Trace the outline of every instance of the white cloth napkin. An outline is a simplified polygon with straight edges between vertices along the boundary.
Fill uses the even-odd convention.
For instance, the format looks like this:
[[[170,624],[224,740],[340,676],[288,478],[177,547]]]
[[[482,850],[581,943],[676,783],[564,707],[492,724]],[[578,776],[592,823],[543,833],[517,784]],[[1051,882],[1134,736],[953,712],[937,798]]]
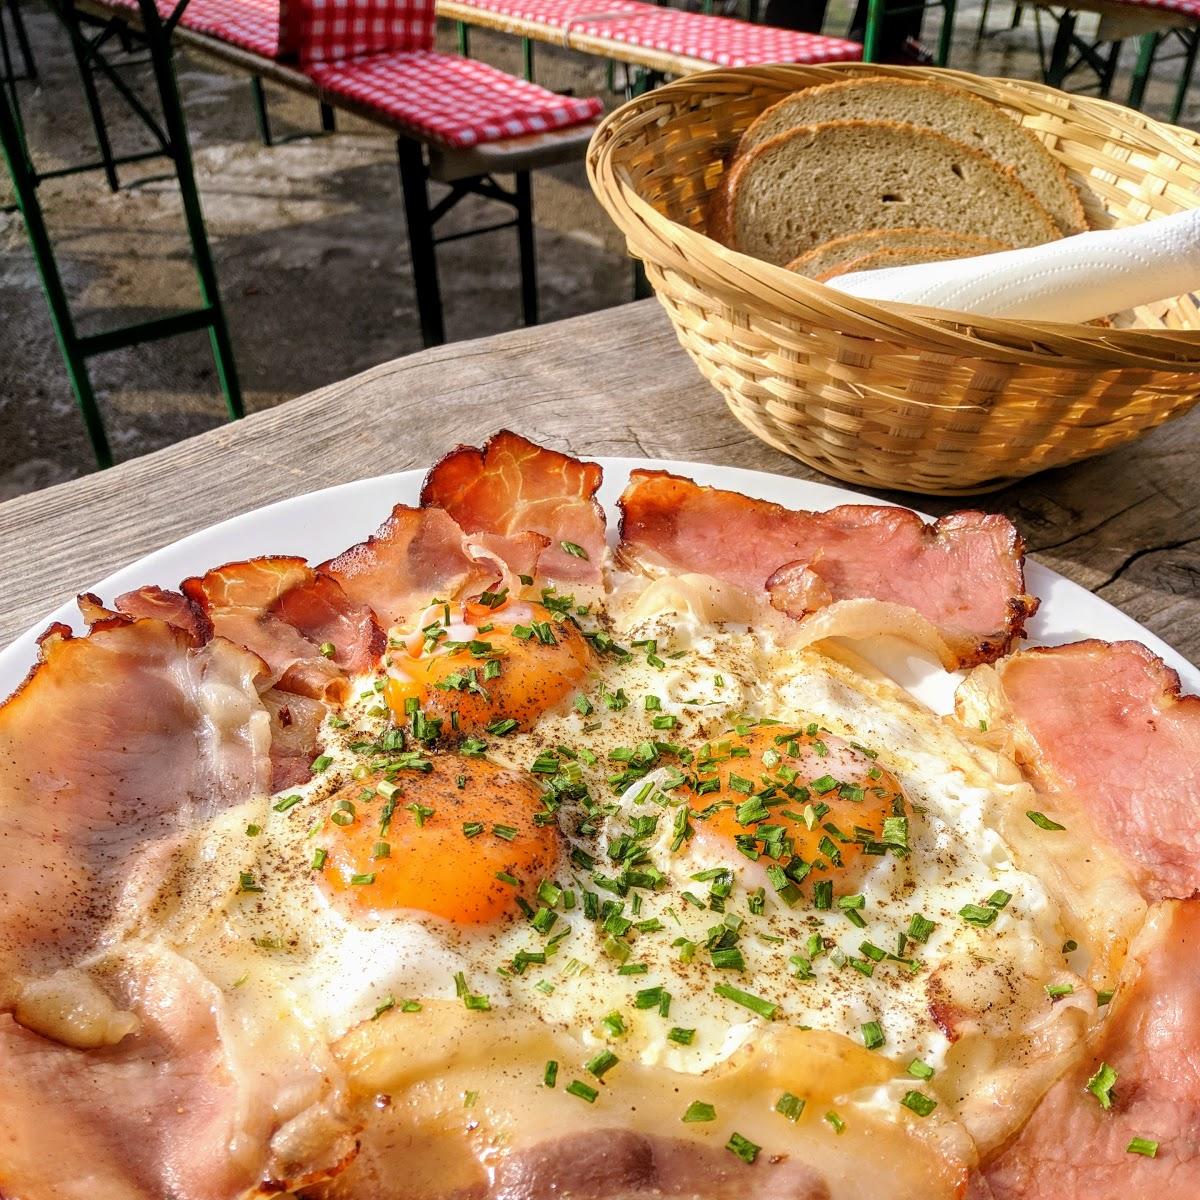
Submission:
[[[827,282],[830,287],[861,298],[890,300],[992,316],[1063,322],[1083,322],[1200,289],[1200,208],[1124,228],[1088,232],[1038,246],[967,258],[849,273]]]

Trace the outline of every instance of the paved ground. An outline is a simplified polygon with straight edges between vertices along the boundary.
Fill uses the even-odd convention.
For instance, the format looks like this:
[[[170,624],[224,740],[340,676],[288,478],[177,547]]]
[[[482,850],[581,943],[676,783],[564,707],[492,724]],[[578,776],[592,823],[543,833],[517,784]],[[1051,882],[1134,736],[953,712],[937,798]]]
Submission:
[[[385,133],[347,119],[337,136],[294,140],[268,149],[257,141],[246,77],[185,54],[178,62],[203,201],[249,409],[270,405],[420,347],[392,145]],[[131,185],[112,195],[96,173],[46,183],[42,195],[66,280],[86,330],[128,322],[178,305],[196,294],[173,182],[156,178],[162,164],[122,169]],[[92,470],[92,462],[51,331],[23,227],[15,214],[0,214],[0,499]],[[95,359],[95,380],[118,459],[131,457],[214,425],[222,414],[205,336],[195,335]],[[535,200],[543,318],[549,320],[615,305],[630,296],[630,272],[618,235],[592,197],[580,165],[536,173]],[[514,237],[504,232],[442,246],[439,258],[449,337],[459,339],[508,329],[519,323]],[[43,80],[37,89],[22,84],[23,107],[36,160],[46,169],[94,157],[81,95],[61,30],[47,12],[26,0],[27,18]],[[960,9],[952,65],[991,74],[1033,79],[1037,72],[1033,22],[973,47],[980,9],[970,4]],[[566,51],[538,47],[538,79],[549,87],[604,94],[604,64]],[[315,104],[269,89],[277,133],[302,132],[317,127]],[[474,33],[473,53],[513,72],[520,70],[517,42]],[[118,151],[145,144],[138,126],[110,99],[111,126]],[[462,225],[494,219],[486,201],[465,205],[452,217]],[[1172,83],[1169,65],[1145,108],[1162,115]],[[834,1],[826,29],[838,33],[846,27],[846,6]],[[999,3],[992,22],[1005,23],[1011,9]],[[1112,95],[1124,96],[1129,79],[1123,70]],[[6,177],[0,180],[0,205],[8,201]],[[1127,45],[1123,65],[1132,66],[1134,46]]]

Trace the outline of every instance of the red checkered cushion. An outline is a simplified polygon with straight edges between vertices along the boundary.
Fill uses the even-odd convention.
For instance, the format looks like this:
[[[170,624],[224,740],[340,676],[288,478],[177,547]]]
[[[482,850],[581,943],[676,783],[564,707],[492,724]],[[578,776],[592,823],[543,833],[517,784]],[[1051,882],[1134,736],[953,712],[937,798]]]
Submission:
[[[719,66],[734,67],[771,63],[793,63],[808,64],[862,60],[863,46],[845,39],[788,30],[738,20],[639,3],[637,13],[581,17],[570,22],[570,31],[606,38],[645,49],[689,57]]]
[[[269,58],[276,58],[279,49],[280,11],[279,0],[189,0],[180,22],[184,27],[213,37]],[[174,12],[175,0],[157,0],[158,11],[165,20]],[[113,7],[137,11],[139,0],[107,0]]]
[[[435,34],[434,0],[281,0],[281,52],[295,55],[301,63],[335,62],[372,54],[433,49]]]
[[[457,56],[428,51],[381,56],[350,62],[313,64],[305,70],[330,97],[352,100],[410,129],[423,139],[460,147],[573,126],[593,119],[603,109],[599,98],[562,97],[539,86],[511,76],[487,64]]]
[[[280,28],[280,0],[190,0],[181,22],[187,27],[266,57],[274,58],[279,54]]]

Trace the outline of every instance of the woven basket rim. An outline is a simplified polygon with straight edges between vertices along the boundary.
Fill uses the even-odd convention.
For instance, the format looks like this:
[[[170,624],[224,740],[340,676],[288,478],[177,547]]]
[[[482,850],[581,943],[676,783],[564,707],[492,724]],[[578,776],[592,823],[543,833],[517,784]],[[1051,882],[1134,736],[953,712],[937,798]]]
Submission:
[[[617,154],[633,138],[632,125],[639,129],[653,120],[656,107],[669,118],[672,100],[702,88],[717,97],[723,89],[745,95],[752,80],[785,91],[788,83],[779,77],[809,68],[783,65],[767,67],[723,68],[691,74],[626,103],[605,118],[591,139],[586,167],[593,190],[639,257],[652,257],[733,296],[751,289],[761,294],[769,289],[781,315],[809,320],[815,305],[846,333],[894,341],[918,338],[929,348],[959,356],[1028,363],[1034,358],[1054,367],[1141,367],[1179,371],[1200,366],[1200,330],[1113,329],[1095,325],[991,317],[945,309],[860,298],[720,244],[706,235],[666,217],[639,195],[627,170],[616,162]],[[1136,151],[1152,155],[1165,152],[1200,171],[1200,152],[1190,131],[1155,120],[1110,101],[1067,94],[1044,84],[943,69],[853,63],[822,65],[825,71],[943,80],[952,83],[977,80],[1024,97],[1048,111]],[[1182,207],[1200,208],[1199,191]]]

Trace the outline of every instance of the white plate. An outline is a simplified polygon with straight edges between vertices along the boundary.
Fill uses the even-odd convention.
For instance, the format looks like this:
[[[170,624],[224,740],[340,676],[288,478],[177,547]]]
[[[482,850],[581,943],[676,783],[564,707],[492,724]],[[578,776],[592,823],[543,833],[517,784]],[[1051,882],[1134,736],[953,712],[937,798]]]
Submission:
[[[143,584],[175,588],[182,579],[223,563],[265,554],[301,555],[315,563],[327,559],[373,532],[397,501],[416,505],[424,471],[409,471],[357,481],[292,498],[241,515],[191,535],[125,567],[89,588],[105,600]],[[1030,643],[1052,645],[1087,637],[1140,640],[1179,672],[1187,691],[1200,691],[1200,670],[1132,619],[1093,594],[1037,563],[1026,567],[1028,589],[1043,601],[1028,630]],[[792,507],[820,510],[847,503],[864,503],[865,497],[842,488],[742,469],[693,463],[599,457],[606,476],[600,495],[610,518],[610,537],[615,536],[616,501],[632,468],[668,469],[705,483]],[[939,711],[947,711],[956,679],[894,642],[880,642],[867,655]],[[17,687],[36,658],[36,636],[53,620],[81,630],[83,625],[73,602],[52,613],[0,653],[0,697]]]

